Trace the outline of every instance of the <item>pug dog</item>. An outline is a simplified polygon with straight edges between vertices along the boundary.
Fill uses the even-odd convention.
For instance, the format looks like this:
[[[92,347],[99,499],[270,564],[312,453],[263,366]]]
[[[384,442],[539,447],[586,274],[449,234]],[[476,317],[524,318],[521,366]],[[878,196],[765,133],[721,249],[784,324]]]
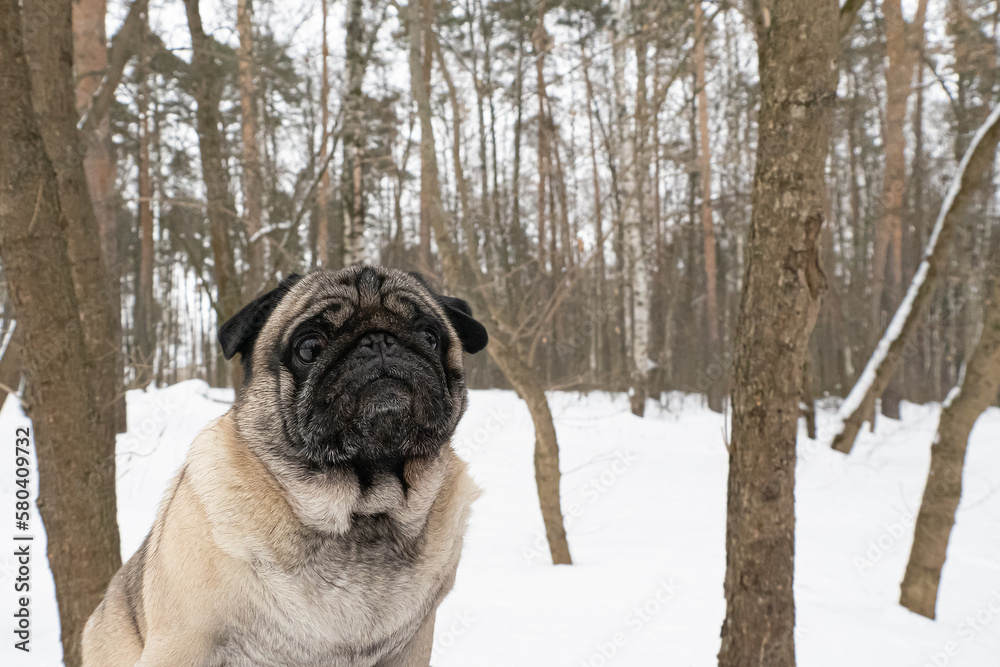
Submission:
[[[433,293],[418,275],[369,266],[288,277],[275,289],[253,301],[220,328],[218,337],[227,360],[239,352],[245,377],[232,408],[198,435],[159,508],[153,527],[134,556],[117,573],[83,633],[83,667],[251,667],[428,667],[436,609],[453,584],[471,506],[479,491],[449,443],[467,402],[462,352],[477,353],[487,345],[488,335],[464,301]]]

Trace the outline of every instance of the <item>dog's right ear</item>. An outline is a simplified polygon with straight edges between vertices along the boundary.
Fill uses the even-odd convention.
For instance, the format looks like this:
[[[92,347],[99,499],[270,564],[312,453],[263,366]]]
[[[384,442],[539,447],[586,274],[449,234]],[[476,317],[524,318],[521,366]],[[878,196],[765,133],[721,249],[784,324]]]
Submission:
[[[258,334],[280,301],[303,276],[296,274],[290,274],[274,289],[262,295],[244,307],[235,315],[218,328],[218,337],[225,359],[229,360],[238,352],[244,360],[248,359]]]

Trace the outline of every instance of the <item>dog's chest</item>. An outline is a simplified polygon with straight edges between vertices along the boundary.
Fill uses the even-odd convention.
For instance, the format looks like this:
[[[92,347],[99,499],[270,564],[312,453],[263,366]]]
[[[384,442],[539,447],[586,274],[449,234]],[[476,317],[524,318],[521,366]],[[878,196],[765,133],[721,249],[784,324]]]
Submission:
[[[225,664],[237,667],[280,664],[301,667],[370,667],[383,657],[407,643],[444,595],[453,572],[447,572],[447,563],[427,562],[426,558],[405,559],[376,545],[360,548],[356,545],[322,545],[292,572],[264,566],[257,569],[254,585],[257,589],[249,597],[255,601],[252,616],[237,621],[225,641]]]

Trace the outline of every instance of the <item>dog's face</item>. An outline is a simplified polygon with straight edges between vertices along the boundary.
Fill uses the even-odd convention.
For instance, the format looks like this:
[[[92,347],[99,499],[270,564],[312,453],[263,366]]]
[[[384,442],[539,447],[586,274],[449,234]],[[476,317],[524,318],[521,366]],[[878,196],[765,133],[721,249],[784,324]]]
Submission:
[[[270,456],[291,458],[310,471],[348,466],[362,477],[381,471],[398,470],[410,459],[434,456],[450,439],[467,402],[462,351],[477,352],[487,344],[487,333],[462,300],[433,294],[418,276],[379,267],[357,267],[337,272],[322,271],[286,279],[277,289],[255,300],[220,328],[219,338],[227,359],[241,352],[245,380],[236,404],[237,412],[249,412],[252,419],[240,421],[270,439]]]

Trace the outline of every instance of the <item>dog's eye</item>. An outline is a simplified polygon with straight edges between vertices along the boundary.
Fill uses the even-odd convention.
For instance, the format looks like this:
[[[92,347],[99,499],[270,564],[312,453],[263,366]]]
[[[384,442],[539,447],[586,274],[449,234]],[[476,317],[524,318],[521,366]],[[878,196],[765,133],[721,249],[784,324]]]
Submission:
[[[438,335],[434,332],[430,330],[425,330],[421,332],[421,334],[425,341],[430,347],[432,350],[436,350],[438,345],[439,341]]]
[[[323,351],[327,344],[325,338],[316,334],[309,334],[298,340],[294,347],[295,353],[299,360],[305,363],[311,363],[315,361]]]

